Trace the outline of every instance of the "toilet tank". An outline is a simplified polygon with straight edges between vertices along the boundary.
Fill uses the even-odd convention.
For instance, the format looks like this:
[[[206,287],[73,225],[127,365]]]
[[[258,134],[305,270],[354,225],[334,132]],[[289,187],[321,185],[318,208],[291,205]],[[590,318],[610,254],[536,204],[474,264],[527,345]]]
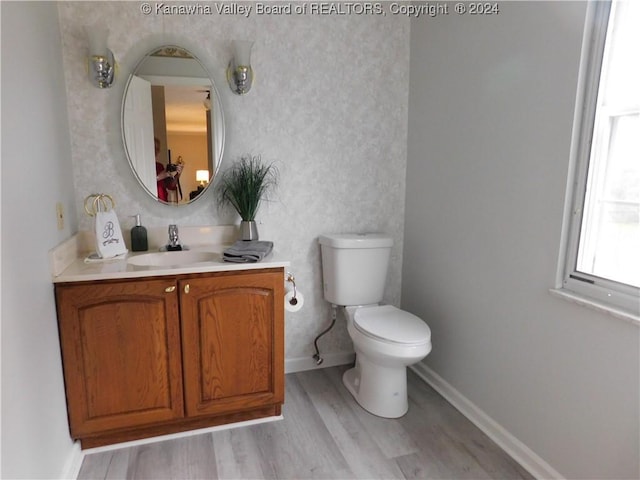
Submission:
[[[330,303],[338,305],[358,305],[375,304],[382,301],[386,280],[391,248],[394,240],[388,235],[377,233],[367,233],[365,234],[338,234],[320,235],[319,240],[321,247],[324,298]]]

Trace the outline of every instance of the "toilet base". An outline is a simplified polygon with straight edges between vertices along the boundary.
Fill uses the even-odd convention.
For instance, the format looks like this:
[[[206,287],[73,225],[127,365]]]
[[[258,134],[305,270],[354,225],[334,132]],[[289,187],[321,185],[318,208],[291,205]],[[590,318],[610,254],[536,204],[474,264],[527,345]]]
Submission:
[[[402,365],[398,368],[392,368],[374,364],[364,361],[360,361],[357,354],[355,367],[348,370],[343,374],[343,383],[359,405],[369,412],[380,417],[389,418],[399,418],[406,414],[408,410],[407,387],[406,366]]]

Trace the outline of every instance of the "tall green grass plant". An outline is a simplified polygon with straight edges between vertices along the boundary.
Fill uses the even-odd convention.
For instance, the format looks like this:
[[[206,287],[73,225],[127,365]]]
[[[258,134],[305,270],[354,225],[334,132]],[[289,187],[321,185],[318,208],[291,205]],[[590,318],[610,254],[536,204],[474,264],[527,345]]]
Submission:
[[[243,156],[230,168],[222,172],[218,190],[218,198],[221,205],[231,204],[241,217],[243,221],[254,221],[261,202],[277,186],[279,178],[277,168],[272,164],[264,164],[259,156]]]

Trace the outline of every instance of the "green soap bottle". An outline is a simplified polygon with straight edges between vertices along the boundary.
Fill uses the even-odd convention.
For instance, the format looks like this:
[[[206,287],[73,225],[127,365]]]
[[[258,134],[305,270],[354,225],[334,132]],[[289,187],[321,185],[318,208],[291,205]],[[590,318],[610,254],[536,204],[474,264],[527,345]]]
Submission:
[[[136,224],[131,230],[131,248],[133,252],[148,251],[148,246],[147,231],[145,227],[141,225],[140,213],[135,215],[136,220]]]

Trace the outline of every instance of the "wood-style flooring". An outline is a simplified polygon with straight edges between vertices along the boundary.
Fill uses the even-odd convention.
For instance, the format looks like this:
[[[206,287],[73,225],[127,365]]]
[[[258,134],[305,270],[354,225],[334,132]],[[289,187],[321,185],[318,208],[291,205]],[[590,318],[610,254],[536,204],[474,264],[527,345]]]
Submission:
[[[476,427],[412,372],[408,371],[409,412],[400,419],[385,419],[369,414],[356,403],[340,382],[345,366],[290,374],[286,378],[286,402],[283,408],[283,420],[101,452],[92,453],[85,456],[78,479],[319,479],[532,479],[530,475]]]

